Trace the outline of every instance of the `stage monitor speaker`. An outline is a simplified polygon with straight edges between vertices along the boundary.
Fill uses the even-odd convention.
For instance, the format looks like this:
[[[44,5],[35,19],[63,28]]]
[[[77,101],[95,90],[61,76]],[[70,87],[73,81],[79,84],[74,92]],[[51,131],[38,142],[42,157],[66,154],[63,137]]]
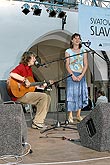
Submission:
[[[85,117],[81,122],[77,124],[77,127],[79,134],[81,142],[81,145],[98,151],[110,151],[110,103],[99,103],[90,113],[90,114]]]
[[[0,156],[7,155],[21,155],[23,150],[22,142],[23,143],[27,141],[27,127],[23,110],[21,105],[19,104],[0,104]]]

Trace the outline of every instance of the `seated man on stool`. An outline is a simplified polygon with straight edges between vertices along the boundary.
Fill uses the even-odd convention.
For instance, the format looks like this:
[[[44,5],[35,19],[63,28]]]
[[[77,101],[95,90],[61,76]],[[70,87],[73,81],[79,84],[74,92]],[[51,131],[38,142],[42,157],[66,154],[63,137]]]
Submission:
[[[26,94],[25,92],[23,96],[21,96],[15,97],[15,96],[12,91],[11,91],[14,97],[12,97],[12,100],[16,100],[22,103],[27,104],[35,105],[35,106],[37,109],[36,114],[33,120],[32,124],[32,128],[37,129],[47,128],[45,127],[44,121],[46,117],[47,113],[49,109],[51,99],[50,96],[45,93],[39,92],[35,92],[32,90],[31,92],[31,86],[30,88],[31,83],[28,79],[28,77],[31,77],[33,81],[34,79],[32,71],[32,68],[31,68],[34,64],[36,60],[36,54],[32,53],[34,52],[27,51],[29,52],[24,52],[24,53],[21,58],[21,60],[18,66],[15,67],[10,73],[10,77],[7,82],[8,84],[8,88],[10,87],[11,90],[11,80],[15,80],[19,84],[18,87],[18,93],[20,90],[20,86],[22,86],[23,85],[26,90]],[[28,88],[30,90],[27,92]],[[37,86],[36,87],[37,89]],[[44,87],[45,89],[45,86]]]

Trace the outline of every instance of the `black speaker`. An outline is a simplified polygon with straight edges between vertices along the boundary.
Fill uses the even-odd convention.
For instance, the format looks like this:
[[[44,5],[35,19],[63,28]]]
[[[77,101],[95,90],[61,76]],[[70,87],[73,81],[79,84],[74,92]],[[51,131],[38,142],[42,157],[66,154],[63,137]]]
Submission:
[[[110,151],[110,103],[99,103],[90,113],[90,114],[85,117],[81,122],[77,124],[77,127],[79,134],[81,142],[81,145],[98,151]]]
[[[0,156],[5,155],[21,155],[23,150],[22,142],[23,143],[27,141],[27,127],[26,123],[25,118],[22,107],[20,104],[0,104]]]

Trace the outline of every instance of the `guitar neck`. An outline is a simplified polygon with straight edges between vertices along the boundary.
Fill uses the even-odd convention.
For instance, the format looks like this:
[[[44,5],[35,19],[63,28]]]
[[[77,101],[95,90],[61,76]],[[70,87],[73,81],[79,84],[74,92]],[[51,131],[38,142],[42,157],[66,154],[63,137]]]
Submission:
[[[48,87],[48,85],[51,83],[47,82],[32,82],[30,86],[37,86],[35,85],[41,86],[46,83]]]
[[[44,84],[44,82],[32,82],[30,86],[34,86],[39,85],[39,86]]]

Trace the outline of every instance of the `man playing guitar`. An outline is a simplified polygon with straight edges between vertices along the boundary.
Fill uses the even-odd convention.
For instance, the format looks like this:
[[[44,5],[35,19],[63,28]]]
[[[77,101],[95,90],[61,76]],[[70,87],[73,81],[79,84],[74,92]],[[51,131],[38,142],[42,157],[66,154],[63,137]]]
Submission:
[[[16,100],[22,103],[34,105],[37,109],[36,114],[33,120],[32,124],[32,128],[39,129],[46,128],[44,122],[45,119],[48,111],[49,109],[51,99],[50,96],[45,93],[39,92],[35,92],[35,88],[39,87],[37,86],[39,85],[34,86],[30,86],[32,85],[30,84],[34,82],[34,79],[31,66],[33,66],[36,60],[36,54],[33,53],[33,52],[27,51],[29,52],[24,52],[24,53],[21,58],[21,60],[18,66],[15,67],[10,73],[10,78],[7,80],[8,88],[9,93],[14,101]],[[44,88],[48,85],[46,84],[42,84],[42,87]]]

